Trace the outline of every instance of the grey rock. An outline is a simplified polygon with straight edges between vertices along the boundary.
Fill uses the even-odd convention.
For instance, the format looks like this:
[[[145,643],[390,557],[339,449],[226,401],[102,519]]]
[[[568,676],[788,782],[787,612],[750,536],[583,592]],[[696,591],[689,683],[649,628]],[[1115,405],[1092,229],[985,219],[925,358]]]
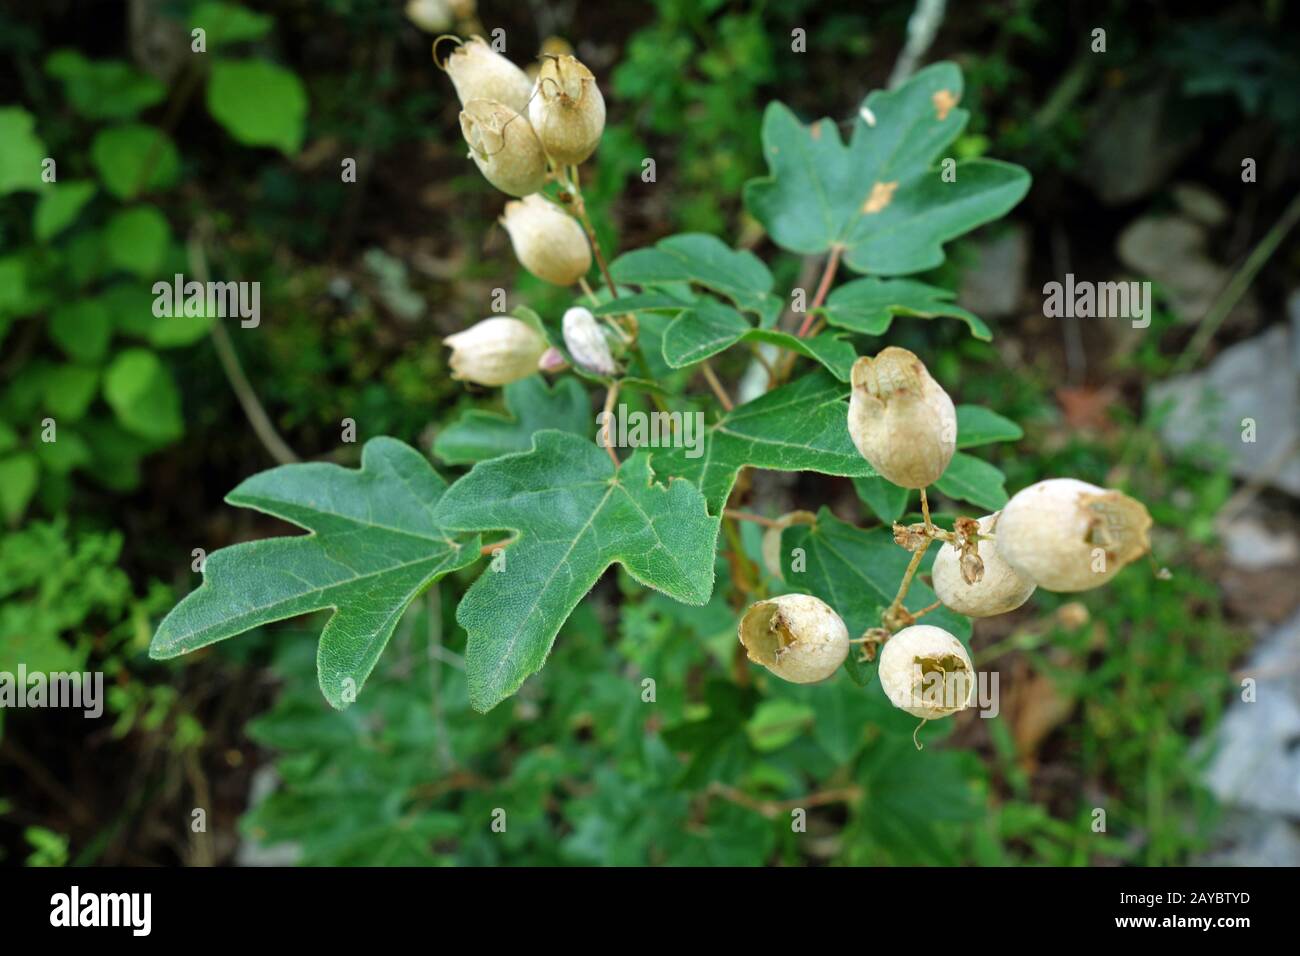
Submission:
[[[1241,672],[1242,678],[1255,680],[1253,701],[1236,700],[1230,707],[1212,740],[1213,756],[1205,775],[1205,784],[1224,803],[1235,808],[1300,820],[1300,745],[1300,679],[1300,612],[1262,640]]]
[[[1026,228],[1016,225],[1003,231],[998,235],[974,244],[975,260],[962,277],[959,300],[964,307],[983,317],[998,318],[1011,315],[1018,310],[1024,293],[1029,256],[1029,243]]]
[[[1170,88],[1154,85],[1144,90],[1127,87],[1112,91],[1103,98],[1088,132],[1088,146],[1081,165],[1080,175],[1106,205],[1118,205],[1133,201],[1154,191],[1196,144],[1198,134],[1176,130],[1165,121]]]
[[[1171,410],[1160,426],[1161,439],[1172,448],[1185,451],[1208,461],[1225,457],[1233,474],[1243,478],[1258,478],[1300,497],[1300,365],[1294,340],[1300,332],[1279,324],[1256,337],[1225,349],[1206,370],[1154,384],[1147,392],[1147,406],[1154,410],[1170,402]],[[1246,418],[1254,421],[1254,441],[1243,441]],[[1293,312],[1293,326],[1300,326]]]

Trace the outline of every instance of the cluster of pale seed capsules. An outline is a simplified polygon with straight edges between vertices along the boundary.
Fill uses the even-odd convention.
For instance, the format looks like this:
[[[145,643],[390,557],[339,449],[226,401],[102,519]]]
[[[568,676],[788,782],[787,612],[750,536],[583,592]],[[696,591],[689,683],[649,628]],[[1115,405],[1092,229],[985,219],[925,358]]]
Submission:
[[[605,271],[579,186],[578,166],[597,149],[605,124],[605,103],[591,71],[572,55],[544,53],[535,80],[478,36],[458,45],[443,64],[461,101],[460,124],[471,158],[490,184],[518,200],[507,203],[501,219],[520,263],[539,279],[565,287],[579,282],[591,294],[584,280],[592,265],[592,248]],[[540,331],[519,318],[496,315],[443,340],[452,350],[450,364],[454,378],[492,387],[505,385],[540,371],[558,371],[566,361],[558,351],[549,347]],[[585,307],[568,309],[563,320],[564,341],[574,361],[593,374],[611,376],[619,370],[614,354],[627,346],[630,336],[611,318],[608,332]],[[553,198],[543,191],[549,181],[560,184]]]
[[[968,652],[956,637],[940,627],[914,623],[925,611],[910,613],[902,603],[922,558],[933,540],[943,541],[932,567],[933,587],[941,605],[968,617],[983,618],[1010,612],[1024,604],[1038,587],[1057,592],[1078,592],[1098,587],[1149,550],[1150,515],[1140,501],[1069,477],[1041,481],[1017,492],[1000,512],[976,519],[958,518],[951,532],[931,522],[925,490],[944,473],[956,449],[957,421],[953,402],[913,352],[890,346],[874,357],[859,357],[852,370],[848,428],[856,447],[880,476],[900,487],[920,490],[924,523],[894,526],[894,540],[913,555],[895,599],[882,615],[881,625],[852,641],[841,617],[823,601],[807,594],[789,594],[753,604],[741,619],[738,635],[750,658],[785,680],[807,684],[828,678],[844,663],[852,643],[862,644],[863,661],[879,657],[879,678],[891,704],[924,720],[946,717],[971,704],[976,675]],[[780,521],[768,533],[780,535]]]
[[[920,490],[924,523],[894,527],[895,542],[913,554],[896,597],[882,615],[881,625],[852,641],[841,617],[818,597],[793,593],[752,604],[739,623],[739,637],[750,658],[785,680],[808,684],[829,678],[843,664],[853,643],[861,644],[864,661],[878,657],[881,684],[893,705],[925,720],[947,716],[967,707],[975,689],[974,669],[964,645],[943,628],[918,624],[902,602],[930,543],[942,541],[931,575],[940,604],[960,614],[983,619],[1023,606],[1036,588],[1072,593],[1098,587],[1149,549],[1150,516],[1142,504],[1124,494],[1072,479],[1047,479],[1018,492],[999,513],[978,519],[958,518],[950,532],[931,523],[925,490],[945,472],[956,448],[957,424],[954,403],[913,353],[891,346],[874,357],[859,357],[852,370],[848,428],[856,447],[880,476],[900,487]],[[582,201],[577,167],[595,151],[605,126],[605,103],[592,73],[573,56],[545,54],[536,81],[477,37],[458,46],[444,64],[462,103],[461,126],[473,160],[491,185],[522,201],[507,202],[502,220],[519,261],[535,276],[558,285],[584,284],[594,251],[613,295],[614,291]],[[557,371],[565,361],[536,328],[517,318],[498,315],[446,338],[454,378],[498,387],[542,371]],[[630,339],[620,327],[603,328],[586,308],[568,309],[562,322],[565,344],[574,361],[589,372],[609,376],[619,371],[615,355]],[[560,187],[554,199],[542,191],[553,180]],[[780,522],[767,539],[779,548]]]

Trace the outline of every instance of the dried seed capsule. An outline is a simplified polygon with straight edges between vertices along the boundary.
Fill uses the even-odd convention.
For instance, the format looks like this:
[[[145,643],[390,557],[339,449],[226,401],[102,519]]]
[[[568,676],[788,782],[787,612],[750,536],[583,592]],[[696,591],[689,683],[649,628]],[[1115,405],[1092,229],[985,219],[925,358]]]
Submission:
[[[498,316],[483,320],[463,331],[445,338],[443,343],[453,349],[449,362],[454,378],[488,386],[500,386],[526,377],[536,371],[541,357],[548,347],[544,339],[534,328],[515,318]]]
[[[1075,479],[1064,478],[1041,481],[1018,492],[1003,509],[997,525],[997,550],[1004,560],[1024,576],[1050,591],[1073,592],[1092,589],[1109,581],[1120,569],[1149,550],[1148,534],[1152,521],[1146,507],[1131,497]]]
[[[851,375],[852,390],[848,418],[849,433],[859,451],[882,477],[903,488],[923,488],[935,482],[945,471],[955,450],[957,428],[954,404],[942,387],[932,378],[922,362],[911,351],[890,346],[874,357],[860,357],[854,364]]]
[[[508,202],[500,221],[510,236],[515,253],[521,264],[537,277],[556,285],[565,286],[575,283],[590,270],[592,257],[587,238],[579,223],[539,194],[530,194],[521,201]]]
[[[523,70],[490,47],[481,37],[475,36],[454,50],[445,63],[445,69],[451,78],[462,106],[467,107],[472,100],[488,100],[498,102],[521,114],[527,111],[531,84]]]
[[[460,115],[462,132],[470,148],[470,156],[488,181],[499,190],[513,196],[522,197],[539,191],[546,181],[546,159],[537,136],[525,118],[513,109],[497,101],[476,99],[466,104]]]
[[[948,716],[968,706],[974,691],[975,672],[966,648],[953,635],[939,627],[927,625],[914,625],[898,631],[885,642],[879,658],[879,676],[886,695],[894,706],[914,716],[929,720]]]
[[[752,604],[740,621],[738,635],[750,660],[762,665],[778,677],[794,683],[813,683],[830,677],[848,656],[849,644],[847,628],[837,613],[817,597],[801,594],[788,594]]]
[[[1036,588],[1034,582],[1015,571],[998,553],[996,540],[978,541],[978,554],[983,570],[977,581],[969,582],[962,563],[969,555],[964,555],[950,543],[944,543],[936,555],[933,567],[933,585],[939,600],[953,611],[970,617],[983,618],[1008,612],[1022,606]],[[985,534],[993,533],[999,516],[995,514],[979,518],[979,532]]]
[[[604,128],[606,111],[603,97],[592,72],[572,55],[545,56],[527,114],[547,153],[557,164],[576,165],[586,160],[598,145]]]
[[[590,311],[582,307],[572,307],[565,312],[562,323],[563,335],[566,346],[577,365],[594,374],[612,376],[618,371],[602,328]]]

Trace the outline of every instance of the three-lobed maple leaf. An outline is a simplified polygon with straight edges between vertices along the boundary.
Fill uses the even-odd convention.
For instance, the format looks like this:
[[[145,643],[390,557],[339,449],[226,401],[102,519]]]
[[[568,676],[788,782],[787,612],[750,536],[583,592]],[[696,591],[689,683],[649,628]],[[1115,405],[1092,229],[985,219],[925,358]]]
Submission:
[[[672,479],[665,484],[656,482],[649,450],[638,451],[616,468],[605,451],[586,439],[557,430],[535,432],[532,450],[483,461],[453,485],[440,502],[435,517],[440,527],[463,532],[504,531],[516,535],[468,590],[457,609],[457,620],[468,632],[466,669],[471,705],[484,712],[515,692],[527,677],[542,667],[563,622],[609,566],[620,562],[637,581],[686,604],[704,605],[712,593],[719,519],[710,515],[702,494],[689,482]]]
[[[334,611],[319,637],[318,680],[328,703],[340,709],[353,702],[411,601],[438,578],[479,558],[478,537],[456,537],[439,524],[434,513],[448,486],[418,451],[393,438],[379,437],[365,443],[360,470],[324,463],[283,465],[246,479],[225,498],[230,504],[265,512],[308,530],[312,533],[247,542],[215,551],[204,562],[202,585],[183,599],[163,620],[150,646],[150,656],[159,659],[175,657],[266,624],[325,609]]]

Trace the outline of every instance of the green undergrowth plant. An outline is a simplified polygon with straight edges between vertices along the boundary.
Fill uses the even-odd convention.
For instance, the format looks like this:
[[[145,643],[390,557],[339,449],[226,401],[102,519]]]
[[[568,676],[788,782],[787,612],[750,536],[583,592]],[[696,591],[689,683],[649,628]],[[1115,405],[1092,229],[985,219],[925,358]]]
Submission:
[[[848,677],[799,691],[771,726],[829,705],[859,707],[864,720],[895,707],[923,720],[947,716],[975,702],[969,614],[987,616],[1018,608],[1036,588],[1076,592],[1101,585],[1146,551],[1150,519],[1142,505],[1123,494],[1065,477],[1037,483],[1009,497],[1002,472],[970,450],[1022,437],[1018,425],[981,406],[956,404],[913,351],[875,344],[897,319],[954,319],[979,341],[993,337],[986,322],[953,302],[953,292],[909,277],[941,265],[945,243],[1006,214],[1028,192],[1029,175],[1010,163],[949,155],[966,122],[961,71],[952,63],[931,64],[894,90],[871,92],[846,122],[804,122],[779,101],[766,107],[761,138],[768,174],[745,183],[742,201],[777,248],[822,262],[815,288],[779,289],[765,260],[710,234],[684,232],[609,259],[596,239],[578,171],[599,145],[607,108],[594,75],[575,57],[544,55],[535,81],[480,38],[454,40],[441,66],[456,87],[469,157],[491,184],[512,197],[501,218],[519,260],[534,276],[575,290],[562,316],[494,303],[492,315],[447,338],[453,378],[484,388],[504,388],[504,406],[470,410],[442,427],[433,450],[449,468],[472,465],[463,475],[440,474],[424,453],[393,437],[371,438],[356,469],[321,463],[287,465],[247,478],[226,501],[286,520],[309,533],[240,543],[208,556],[203,583],[160,623],[151,655],[172,658],[276,621],[327,610],[316,654],[318,689],[336,709],[354,704],[409,607],[438,581],[472,581],[459,598],[454,620],[465,631],[464,678],[468,705],[485,714],[511,698],[543,667],[566,621],[612,565],[629,588],[650,589],[687,608],[711,608],[722,567],[730,600],[745,611],[726,628],[751,660],[798,685]],[[744,510],[751,469],[847,477],[883,527],[861,528],[815,502],[782,517]],[[707,716],[682,722],[678,741],[708,740],[704,751],[721,760],[750,719],[744,685],[755,679],[741,657],[737,684],[713,688]],[[731,352],[759,364],[763,382],[746,400],[714,370]],[[938,518],[928,509],[930,488],[984,516]],[[920,514],[903,524],[916,491]]]
[[[17,525],[37,495],[48,513],[66,509],[77,476],[119,493],[138,486],[142,458],[181,439],[186,429],[180,389],[169,353],[205,339],[214,318],[204,309],[180,310],[159,322],[155,282],[190,272],[190,261],[169,213],[189,162],[165,120],[145,121],[145,112],[166,107],[172,123],[191,96],[202,92],[208,113],[237,143],[295,153],[302,143],[307,100],[296,75],[249,50],[269,35],[274,20],[228,3],[185,4],[189,18],[172,22],[184,55],[169,104],[167,83],[121,59],[92,60],[73,48],[58,48],[44,57],[42,74],[28,82],[32,102],[53,101],[59,106],[39,115],[17,105],[0,105],[0,222],[0,355],[0,518]]]

